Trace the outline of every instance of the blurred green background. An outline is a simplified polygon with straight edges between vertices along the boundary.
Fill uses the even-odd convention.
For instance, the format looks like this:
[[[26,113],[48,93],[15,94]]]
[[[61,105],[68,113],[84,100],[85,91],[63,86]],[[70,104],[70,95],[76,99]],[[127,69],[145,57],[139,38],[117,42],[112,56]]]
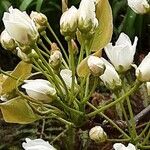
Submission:
[[[136,60],[138,61],[140,57],[140,55],[147,54],[150,50],[150,15],[147,14],[143,15],[138,15],[133,12],[127,5],[127,1],[125,0],[110,0],[110,3],[112,7],[114,23],[114,32],[112,40],[113,42],[117,39],[119,34],[122,32],[124,32],[129,35],[132,40],[133,40],[135,36],[138,36],[139,38],[137,50],[137,55]],[[62,13],[61,8],[61,0],[0,0],[0,32],[2,32],[4,28],[3,22],[2,21],[3,13],[8,10],[8,9],[11,5],[15,8],[18,8],[23,11],[26,10],[28,14],[33,10],[36,11],[44,13],[48,18],[50,24],[59,38],[63,45],[66,46],[65,43],[66,45],[64,38],[60,35],[59,28],[59,20],[61,16]],[[23,125],[9,124],[4,122],[0,113],[0,149],[7,150],[7,149],[14,150],[18,148],[13,146],[21,144],[21,139],[23,139],[28,136],[37,136],[38,138],[38,129],[39,129],[41,125],[41,121],[34,123],[30,125]],[[0,46],[0,67],[5,70],[12,70],[19,60],[17,57],[10,52],[5,50]],[[80,0],[68,0],[69,8],[72,4],[78,7]],[[47,127],[49,130],[49,132],[55,130],[54,131],[56,135],[56,131],[61,131],[59,126],[57,129],[55,124],[55,128],[50,127],[50,123],[49,122]],[[52,41],[55,41],[51,35],[49,35],[52,39]]]

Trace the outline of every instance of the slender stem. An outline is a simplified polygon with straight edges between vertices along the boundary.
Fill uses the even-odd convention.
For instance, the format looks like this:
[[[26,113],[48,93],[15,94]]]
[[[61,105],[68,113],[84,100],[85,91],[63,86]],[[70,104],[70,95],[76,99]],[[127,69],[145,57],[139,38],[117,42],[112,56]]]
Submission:
[[[117,131],[120,131],[123,135],[129,139],[131,138],[118,126],[118,125],[114,123],[111,119],[101,112],[99,114],[105,118],[107,120],[117,129],[119,130]],[[91,104],[92,103],[87,102],[88,105],[95,110],[98,110],[96,107]]]
[[[41,140],[42,138],[44,133],[45,125],[45,119],[43,119],[42,122],[42,127],[40,135]]]
[[[142,150],[146,149],[149,150],[150,149],[150,145],[146,146],[139,145],[141,146],[138,147],[142,149]]]
[[[0,73],[1,73],[9,77],[22,83],[23,82],[25,82],[23,80],[19,79],[16,77],[6,72],[1,69],[0,68]]]
[[[63,131],[50,142],[50,144],[52,144],[56,141],[60,139],[60,137],[64,136],[64,135],[68,130],[68,128]]]
[[[50,50],[46,47],[41,39],[40,38],[39,43],[48,54],[50,54]],[[63,57],[62,60],[62,61],[65,67],[65,68],[69,68],[68,65],[64,59]]]
[[[97,114],[109,108],[110,107],[111,107],[119,102],[128,96],[134,93],[139,87],[142,83],[139,81],[137,81],[134,86],[133,88],[132,88],[125,94],[116,100],[101,108],[97,110],[95,110],[95,111],[88,114],[85,116],[90,117],[95,116]]]
[[[147,135],[142,143],[142,145],[144,145],[149,141],[150,135],[150,129],[147,134]]]
[[[70,126],[74,126],[74,124],[58,116],[54,114],[51,114],[51,116],[65,124]]]
[[[47,36],[45,31],[44,31],[42,32],[41,33],[41,34],[45,40],[46,40],[49,45],[53,44],[52,43],[48,37]]]
[[[82,103],[86,103],[92,95],[96,88],[98,79],[99,78],[95,77],[94,80],[93,86],[88,96],[86,93],[85,96],[82,102]]]
[[[84,52],[84,43],[82,43],[79,56],[78,62],[78,66],[79,65],[83,58]]]
[[[132,129],[133,130],[129,130],[130,133],[133,140],[137,137],[136,126],[136,122],[135,121],[133,112],[131,104],[129,97],[128,95],[126,98],[126,99],[129,112],[130,118],[130,122]],[[123,82],[123,90],[125,94],[127,92],[125,83],[125,79]]]
[[[50,54],[50,50],[46,47],[41,39],[39,39],[38,44],[42,46],[45,51],[49,54]]]
[[[135,142],[138,138],[139,140],[144,134],[150,126],[150,122],[148,122],[148,123],[144,129],[143,130],[137,138],[136,136]]]
[[[63,52],[67,61],[68,61],[68,57],[66,52],[60,41],[55,33],[51,27],[49,23],[48,22],[47,26],[50,31],[55,38],[56,40]]]
[[[107,141],[114,142],[129,142],[131,140],[129,139],[107,139]]]
[[[53,70],[47,62],[42,55],[41,56],[40,49],[36,46],[38,45],[34,45],[33,48],[35,49],[39,56],[42,61],[49,72],[52,77],[53,80],[61,95],[62,97],[64,95],[62,90],[57,79],[56,75]]]
[[[129,98],[130,97],[126,97],[128,107],[131,120],[132,130],[131,130],[133,137],[133,139],[137,137],[136,126],[136,125],[133,113],[131,104]]]
[[[75,86],[75,65],[74,58],[74,54],[71,41],[72,40],[68,41],[69,57],[70,59],[70,66],[72,73],[72,78],[71,91],[71,100],[72,102],[74,98],[72,97],[74,97],[75,89],[74,90]]]
[[[124,107],[122,100],[121,102],[119,102],[120,105],[125,119],[126,123],[127,123],[129,132],[131,133],[131,126],[127,116],[127,114]],[[119,97],[119,91],[116,91],[115,94],[118,99]]]
[[[57,98],[56,101],[61,104],[61,106],[65,109],[77,114],[82,115],[83,115],[83,112],[79,111],[69,107],[65,104],[62,102],[60,98]]]

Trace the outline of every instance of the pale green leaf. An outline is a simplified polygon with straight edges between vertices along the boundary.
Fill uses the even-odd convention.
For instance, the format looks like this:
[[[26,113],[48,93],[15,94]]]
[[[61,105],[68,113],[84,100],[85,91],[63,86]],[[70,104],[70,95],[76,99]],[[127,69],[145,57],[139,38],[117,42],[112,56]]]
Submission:
[[[2,112],[3,117],[6,122],[12,123],[27,124],[35,121],[39,119],[40,117],[33,112],[33,111],[26,100],[20,97],[16,97],[16,98],[10,100],[6,102],[0,103],[0,108]]]
[[[27,78],[31,73],[32,67],[32,65],[28,63],[26,63],[23,61],[22,60],[10,74],[11,75],[17,78],[19,78],[23,80]],[[1,87],[2,89],[1,88],[1,92],[0,94],[4,94],[10,92],[14,89],[16,88],[17,80],[14,79],[10,77],[6,77],[8,78],[2,83]]]
[[[96,9],[96,16],[99,22],[99,24],[98,28],[97,28],[93,38],[90,40],[92,40],[90,48],[92,51],[96,51],[101,49],[105,47],[110,41],[112,36],[113,30],[113,24],[112,11],[109,3],[108,0],[97,0],[98,4],[97,2]]]

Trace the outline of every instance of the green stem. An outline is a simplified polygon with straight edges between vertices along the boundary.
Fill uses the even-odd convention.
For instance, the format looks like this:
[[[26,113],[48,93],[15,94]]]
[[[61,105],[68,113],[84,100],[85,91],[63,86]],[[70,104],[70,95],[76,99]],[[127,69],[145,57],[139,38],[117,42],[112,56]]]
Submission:
[[[66,52],[61,43],[57,36],[51,27],[49,23],[48,22],[47,26],[50,31],[55,38],[56,40],[63,52],[67,61],[68,61],[68,57]]]
[[[147,134],[147,135],[144,140],[141,144],[144,145],[149,141],[150,135],[150,129]]]
[[[62,102],[60,98],[57,97],[56,101],[61,104],[62,107],[67,110],[73,112],[71,113],[75,113],[79,115],[83,115],[83,112],[79,111],[67,106],[67,105]]]
[[[78,66],[79,65],[83,58],[84,52],[84,43],[82,43],[79,56],[78,62]]]
[[[120,131],[129,141],[130,138],[118,125],[114,123],[111,119],[101,112],[99,114],[102,116],[107,120],[117,129],[119,130],[117,131]],[[92,103],[87,102],[88,105],[95,110],[98,110],[96,107],[91,104]]]
[[[53,70],[48,63],[41,54],[40,51],[40,49],[36,46],[38,45],[34,45],[33,48],[34,50],[35,48],[35,50],[38,54],[40,58],[44,64],[47,69],[53,80],[61,95],[62,97],[64,95],[62,90],[57,79],[56,75]]]
[[[131,140],[129,139],[107,139],[107,141],[114,142],[129,142]]]
[[[105,106],[97,110],[95,110],[95,111],[90,113],[85,116],[89,117],[92,117],[101,112],[111,107],[124,99],[128,96],[134,93],[139,87],[142,83],[139,81],[137,81],[134,86],[133,88],[132,88],[125,94],[116,100]]]
[[[46,47],[41,39],[39,39],[38,44],[42,46],[45,51],[49,54],[50,54],[50,50]]]
[[[75,89],[74,90],[75,86],[75,65],[74,58],[74,54],[71,41],[68,41],[69,57],[70,59],[70,66],[72,73],[72,78],[71,91],[71,99],[70,97],[71,101],[73,101],[74,97]]]
[[[130,122],[129,126],[131,123],[132,130],[129,130],[130,133],[133,141],[134,141],[137,136],[136,127],[136,122],[135,121],[133,112],[131,104],[129,97],[128,95],[126,98],[126,99],[129,112],[130,118]],[[123,90],[125,94],[127,92],[125,83],[125,79],[123,82]]]
[[[23,80],[19,79],[16,77],[6,72],[1,69],[0,68],[0,73],[1,73],[9,77],[22,83],[23,82],[25,82]]]
[[[63,131],[50,142],[50,144],[52,144],[56,141],[60,139],[60,137],[63,137],[68,130],[68,128]]]
[[[147,130],[150,126],[150,122],[148,122],[148,123],[144,129],[143,130],[138,137],[136,137],[135,141],[142,138],[142,137]]]
[[[47,38],[46,31],[44,31],[40,33],[42,35],[40,36],[44,36],[43,37],[47,42],[50,46],[52,43],[48,37]]]
[[[74,124],[58,116],[54,114],[51,114],[51,116],[65,124],[70,126],[74,126]]]

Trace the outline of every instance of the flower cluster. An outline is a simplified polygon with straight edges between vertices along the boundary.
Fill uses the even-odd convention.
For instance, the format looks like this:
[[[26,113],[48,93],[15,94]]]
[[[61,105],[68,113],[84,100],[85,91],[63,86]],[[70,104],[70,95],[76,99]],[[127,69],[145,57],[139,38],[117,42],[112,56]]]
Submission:
[[[77,31],[77,27],[82,33],[88,33],[93,34],[95,30],[98,25],[99,24],[97,19],[96,16],[95,10],[96,6],[96,1],[94,0],[82,0],[80,4],[79,9],[77,9],[73,6],[70,8],[65,12],[63,14],[61,17],[60,22],[60,30],[62,34],[62,35],[67,36],[71,36]]]

